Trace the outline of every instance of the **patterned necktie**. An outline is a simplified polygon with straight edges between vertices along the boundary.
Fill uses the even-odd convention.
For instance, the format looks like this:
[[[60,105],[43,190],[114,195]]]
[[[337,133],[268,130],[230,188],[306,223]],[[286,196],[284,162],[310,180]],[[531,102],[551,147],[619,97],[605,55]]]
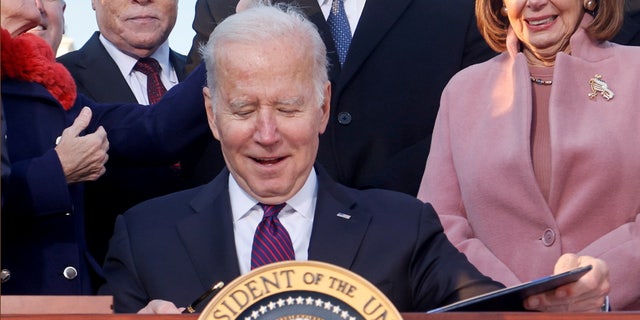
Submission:
[[[166,89],[162,83],[160,76],[161,67],[156,59],[146,57],[148,58],[140,58],[134,67],[134,70],[144,73],[147,77],[147,92],[149,103],[153,104],[159,101],[164,94],[166,93]]]
[[[350,44],[352,38],[349,24],[344,7],[344,0],[333,0],[331,10],[327,22],[329,26],[334,40],[341,65],[344,64]]]
[[[272,205],[268,205],[260,203],[260,205],[263,209],[264,213],[262,221],[259,223],[254,236],[251,258],[251,270],[270,263],[295,259],[295,255],[290,237],[288,233],[277,217],[279,213],[286,204]]]

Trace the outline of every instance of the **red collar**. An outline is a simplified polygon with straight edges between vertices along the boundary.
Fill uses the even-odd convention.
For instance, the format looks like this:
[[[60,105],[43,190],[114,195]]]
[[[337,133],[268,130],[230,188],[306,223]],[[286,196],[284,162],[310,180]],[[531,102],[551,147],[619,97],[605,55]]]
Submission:
[[[69,110],[72,107],[77,95],[75,82],[67,69],[61,64],[56,62],[54,54],[48,43],[37,36],[27,33],[22,34],[12,39],[7,30],[2,29],[1,40],[1,71],[2,79],[9,78],[30,82],[35,82],[42,85],[58,100],[65,110]]]

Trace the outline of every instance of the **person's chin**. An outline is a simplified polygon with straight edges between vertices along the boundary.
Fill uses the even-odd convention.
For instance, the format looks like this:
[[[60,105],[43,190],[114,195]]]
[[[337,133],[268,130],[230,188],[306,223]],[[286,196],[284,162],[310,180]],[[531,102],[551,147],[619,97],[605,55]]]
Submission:
[[[35,35],[46,40],[46,36],[45,38],[46,32],[43,30],[36,29],[32,29],[27,32],[34,35]]]

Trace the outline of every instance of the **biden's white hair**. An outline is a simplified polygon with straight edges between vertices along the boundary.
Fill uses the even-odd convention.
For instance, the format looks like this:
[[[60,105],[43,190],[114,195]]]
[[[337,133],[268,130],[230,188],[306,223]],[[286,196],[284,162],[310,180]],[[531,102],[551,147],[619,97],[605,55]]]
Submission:
[[[212,32],[206,45],[200,47],[200,52],[206,65],[208,86],[212,94],[214,111],[218,102],[219,94],[216,89],[218,81],[216,73],[217,60],[225,49],[225,43],[237,43],[246,44],[261,43],[287,38],[295,45],[311,52],[313,56],[312,72],[311,76],[315,86],[316,98],[320,106],[324,98],[324,87],[328,79],[328,65],[325,45],[315,25],[306,18],[299,8],[294,5],[281,3],[273,4],[268,1],[258,0],[253,2],[245,9],[223,20]]]

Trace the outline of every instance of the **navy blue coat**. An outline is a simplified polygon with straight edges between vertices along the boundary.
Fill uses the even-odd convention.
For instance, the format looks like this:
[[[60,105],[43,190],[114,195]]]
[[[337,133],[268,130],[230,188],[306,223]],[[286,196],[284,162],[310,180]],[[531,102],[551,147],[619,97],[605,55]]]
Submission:
[[[127,161],[131,163],[173,163],[194,140],[203,135],[210,135],[205,113],[202,90],[206,80],[204,67],[200,66],[185,81],[168,92],[154,108],[132,104],[112,105],[96,103],[79,94],[73,107],[67,112],[41,84],[2,79],[2,99],[7,127],[7,145],[11,168],[11,173],[2,188],[4,202],[2,216],[2,269],[10,272],[10,278],[2,284],[2,294],[91,294],[95,291],[89,280],[92,272],[100,273],[100,268],[87,252],[84,227],[83,184],[79,183],[68,185],[54,147],[56,139],[74,120],[83,106],[90,106],[94,117],[85,132],[92,133],[101,125],[106,129],[110,145],[110,161]],[[75,278],[67,267],[72,267],[78,272]]]

